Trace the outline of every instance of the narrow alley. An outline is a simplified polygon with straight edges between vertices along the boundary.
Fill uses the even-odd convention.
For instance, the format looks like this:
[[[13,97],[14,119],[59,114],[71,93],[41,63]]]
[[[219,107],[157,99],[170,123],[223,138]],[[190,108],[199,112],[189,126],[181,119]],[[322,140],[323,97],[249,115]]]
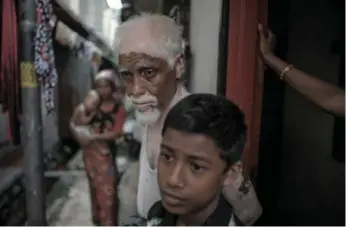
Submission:
[[[300,1],[296,0],[0,0],[0,138],[0,223],[9,226],[39,225],[64,226],[93,226],[92,213],[96,222],[115,223],[115,216],[109,215],[117,212],[118,224],[126,223],[131,215],[138,213],[145,217],[152,202],[162,199],[157,185],[157,172],[151,166],[160,156],[162,131],[156,132],[165,121],[165,115],[174,104],[174,89],[181,87],[189,94],[205,93],[224,96],[236,104],[244,114],[247,134],[240,166],[249,176],[262,212],[255,225],[271,226],[320,225],[345,226],[345,118],[319,107],[308,94],[324,94],[319,92],[305,92],[308,83],[298,75],[295,83],[289,73],[297,72],[342,90],[344,96],[345,84],[345,10],[345,0]],[[170,35],[143,29],[144,25],[128,29],[125,23],[133,16],[144,18],[153,14],[167,15],[174,26],[161,26],[160,21],[149,27],[170,31]],[[147,160],[142,156],[141,162],[149,161],[141,170],[140,196],[137,202],[141,138],[144,138],[142,154],[149,154]],[[93,213],[90,198],[90,181],[99,199]],[[80,127],[90,134],[85,138],[77,138],[75,128]],[[145,77],[139,68],[147,69],[158,82]],[[148,44],[148,53],[136,49],[134,44]],[[141,199],[150,197],[143,191],[159,197],[141,203]],[[150,110],[142,123],[139,112]],[[83,115],[90,120],[78,122],[76,115]],[[145,126],[156,115],[155,127]],[[160,58],[169,52],[174,53],[169,60]],[[92,105],[87,101],[91,92],[95,93]],[[161,46],[162,37],[167,38],[169,45]],[[145,34],[155,41],[145,42]],[[164,50],[165,54],[153,55],[159,50]],[[114,155],[117,171],[116,178],[113,161]],[[273,67],[273,62],[280,62],[279,67]],[[262,44],[265,38],[272,41]],[[142,100],[142,93],[149,96]],[[147,66],[147,62],[153,62],[153,66]],[[136,112],[134,104],[141,110]],[[89,182],[86,172],[91,176]]]
[[[89,186],[85,171],[80,170],[78,171],[66,171],[56,172],[61,174],[59,181],[54,186],[51,191],[47,196],[47,220],[49,225],[56,226],[82,226],[80,225],[88,226],[93,225],[91,221],[91,210]],[[129,179],[125,185],[124,184],[125,190],[118,190],[123,194],[120,194],[119,207],[122,202],[136,199],[137,183],[135,179]],[[118,169],[121,174],[127,168],[138,172],[138,162],[128,162],[125,154],[120,151],[117,160]],[[68,164],[68,169],[83,169],[84,167],[82,156],[82,152],[79,152]],[[118,214],[119,223],[124,222],[130,214],[122,209],[122,213]],[[123,175],[122,177],[127,177]]]

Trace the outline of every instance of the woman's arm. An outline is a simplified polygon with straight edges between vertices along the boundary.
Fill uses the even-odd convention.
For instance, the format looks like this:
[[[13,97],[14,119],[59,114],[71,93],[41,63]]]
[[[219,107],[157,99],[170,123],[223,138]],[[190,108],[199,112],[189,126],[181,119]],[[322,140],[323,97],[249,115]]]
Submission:
[[[283,80],[318,106],[323,109],[333,114],[341,116],[345,116],[345,92],[341,89],[331,84],[316,78],[296,68],[292,67],[289,71],[287,71],[283,77]],[[263,58],[266,64],[269,66],[280,75],[284,69],[290,65],[283,61],[274,55],[270,54],[266,54]]]
[[[89,124],[89,123],[93,118],[96,114],[96,112],[93,112],[88,115],[84,114],[81,114],[81,121],[84,125]]]
[[[318,106],[323,109],[335,115],[341,116],[345,116],[345,91],[327,82],[320,80],[313,76],[293,67],[288,67],[290,65],[273,54],[272,49],[272,45],[275,40],[275,38],[271,31],[268,31],[268,35],[265,35],[262,27],[259,25],[259,29],[261,41],[260,45],[261,53],[263,59],[265,63],[277,73],[281,78],[283,80]],[[287,71],[284,73],[282,72]]]
[[[116,123],[114,126],[112,131],[94,135],[93,138],[95,140],[114,140],[118,138],[123,135],[123,131],[122,129],[125,119],[125,112],[123,108],[124,107],[119,107],[118,111],[116,114],[115,119]]]
[[[69,127],[72,135],[79,143],[81,142],[79,137],[75,129],[77,120],[80,116],[80,111],[79,104],[74,110],[71,118],[69,123]]]

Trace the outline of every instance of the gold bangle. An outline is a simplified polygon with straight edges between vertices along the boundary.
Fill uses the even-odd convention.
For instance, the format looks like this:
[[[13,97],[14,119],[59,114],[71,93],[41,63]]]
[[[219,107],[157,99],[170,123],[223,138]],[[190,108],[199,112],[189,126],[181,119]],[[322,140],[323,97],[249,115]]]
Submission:
[[[286,66],[282,71],[280,75],[280,80],[283,80],[285,75],[288,71],[290,71],[293,66],[291,63],[290,65]]]

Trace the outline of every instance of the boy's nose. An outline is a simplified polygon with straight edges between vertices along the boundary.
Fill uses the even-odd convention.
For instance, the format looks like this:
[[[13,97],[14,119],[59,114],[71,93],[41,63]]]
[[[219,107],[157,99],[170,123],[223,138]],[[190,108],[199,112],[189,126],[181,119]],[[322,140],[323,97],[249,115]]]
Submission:
[[[172,187],[179,188],[184,188],[185,184],[184,181],[183,166],[178,164],[173,169],[172,173],[169,178],[168,180],[168,184]]]

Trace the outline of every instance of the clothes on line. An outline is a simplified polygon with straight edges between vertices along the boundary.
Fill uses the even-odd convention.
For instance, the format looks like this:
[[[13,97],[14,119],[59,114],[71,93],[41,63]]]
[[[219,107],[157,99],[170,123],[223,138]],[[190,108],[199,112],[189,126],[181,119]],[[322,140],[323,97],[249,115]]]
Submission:
[[[37,10],[37,25],[36,34],[34,39],[35,49],[35,67],[38,81],[41,83],[43,100],[44,100],[44,106],[48,115],[55,109],[54,94],[54,89],[57,83],[58,79],[58,75],[55,64],[55,58],[53,46],[53,34],[54,24],[50,23],[52,18],[56,18],[53,12],[52,0],[36,0]]]

